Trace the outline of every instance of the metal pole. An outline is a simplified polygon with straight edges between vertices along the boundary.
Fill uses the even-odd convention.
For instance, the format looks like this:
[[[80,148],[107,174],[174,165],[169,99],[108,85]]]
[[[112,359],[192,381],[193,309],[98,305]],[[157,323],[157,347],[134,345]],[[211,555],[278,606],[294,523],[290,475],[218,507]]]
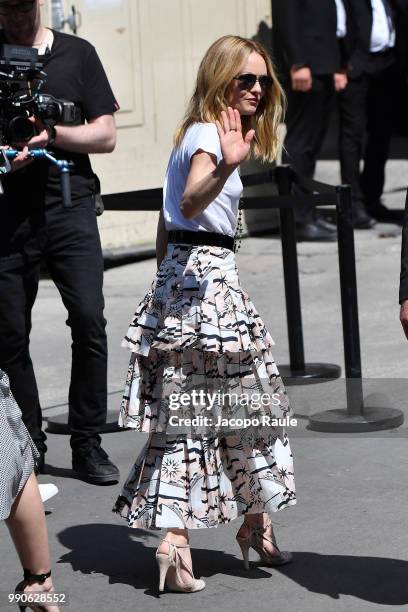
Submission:
[[[404,415],[402,411],[391,406],[387,397],[383,394],[372,394],[364,399],[363,392],[358,313],[357,290],[351,192],[350,185],[342,185],[336,188],[338,200],[337,205],[337,216],[338,248],[344,347],[347,403],[346,408],[336,408],[312,414],[309,418],[308,428],[315,431],[338,432],[347,432],[351,433],[382,430],[399,427],[404,421]]]
[[[304,346],[303,337],[298,266],[296,236],[296,228],[293,208],[280,208],[280,219],[283,265],[286,304],[290,365],[292,372],[303,372],[305,368]],[[279,195],[290,195],[292,188],[292,171],[289,165],[283,165],[276,168],[276,179]]]
[[[360,414],[363,407],[362,373],[360,343],[355,255],[352,209],[351,189],[349,185],[342,185],[336,188],[338,196],[337,218],[338,246],[342,314],[345,369],[347,397],[347,408],[350,415]]]

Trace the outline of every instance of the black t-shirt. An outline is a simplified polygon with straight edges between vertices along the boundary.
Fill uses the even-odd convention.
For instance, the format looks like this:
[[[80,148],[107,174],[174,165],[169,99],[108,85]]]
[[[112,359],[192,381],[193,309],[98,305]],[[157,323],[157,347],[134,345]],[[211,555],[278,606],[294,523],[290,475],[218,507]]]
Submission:
[[[41,92],[74,102],[81,109],[82,121],[113,113],[119,108],[100,60],[94,47],[87,41],[78,37],[53,30],[54,38],[50,54],[38,56],[44,66],[43,70],[48,76]],[[55,165],[45,160],[36,160],[28,166],[11,174],[3,175],[1,179],[5,195],[0,201],[0,205],[13,204],[29,205],[34,199],[36,203],[43,203],[47,206],[61,202],[61,187],[59,170]],[[95,192],[95,179],[88,155],[68,152],[50,145],[48,148],[51,154],[58,159],[66,159],[73,162],[71,170],[71,184],[72,200],[88,197]],[[0,31],[0,46],[5,42],[4,32]]]

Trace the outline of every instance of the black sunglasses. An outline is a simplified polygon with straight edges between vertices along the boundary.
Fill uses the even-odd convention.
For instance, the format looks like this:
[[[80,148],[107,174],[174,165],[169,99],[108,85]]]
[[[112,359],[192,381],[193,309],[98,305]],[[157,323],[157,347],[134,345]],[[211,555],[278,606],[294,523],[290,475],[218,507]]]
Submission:
[[[234,79],[239,81],[240,85],[243,89],[249,90],[253,88],[256,82],[259,82],[262,91],[264,92],[272,87],[273,83],[273,78],[269,75],[262,75],[258,77],[257,75],[251,73],[248,73],[235,76]]]
[[[36,0],[25,0],[16,5],[12,5],[5,3],[0,3],[0,15],[5,16],[9,16],[10,14],[15,12],[26,13],[30,12],[33,8]]]

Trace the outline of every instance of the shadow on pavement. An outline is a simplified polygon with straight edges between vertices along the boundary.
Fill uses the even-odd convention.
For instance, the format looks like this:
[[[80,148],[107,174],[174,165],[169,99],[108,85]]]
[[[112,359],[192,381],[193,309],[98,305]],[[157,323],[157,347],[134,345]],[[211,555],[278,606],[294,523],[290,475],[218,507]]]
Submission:
[[[69,478],[77,479],[75,472],[72,469],[68,468],[62,468],[50,465],[50,464],[45,463],[43,472],[44,474],[58,477]]]
[[[339,599],[341,595],[350,595],[363,600],[382,605],[408,605],[408,562],[396,559],[380,557],[343,555],[328,555],[305,552],[294,552],[294,563],[275,569],[312,592],[326,595],[334,599]]]
[[[107,576],[110,584],[126,584],[143,590],[146,595],[157,596],[157,584],[158,574],[154,558],[155,548],[150,546],[151,538],[156,539],[158,545],[163,533],[106,524],[90,524],[70,527],[57,534],[62,545],[70,550],[59,559],[58,563],[69,563],[73,570],[88,574],[98,573]],[[281,568],[273,568],[309,591],[337,599],[342,595],[351,595],[362,600],[384,605],[408,605],[408,562],[395,559],[338,555],[326,555],[304,552],[294,552],[294,562]],[[244,570],[240,558],[225,552],[194,547],[192,551],[195,577],[213,577],[217,574],[240,576],[246,579],[263,579],[269,576],[272,569],[262,570],[262,563],[254,563],[249,573]]]
[[[58,477],[75,479],[76,480],[82,480],[84,483],[89,481],[85,480],[78,474],[70,468],[64,468],[53,466],[49,464],[45,464],[44,467],[43,474]],[[110,486],[116,482],[114,481],[112,482],[100,483],[96,486],[101,487]]]
[[[62,545],[71,550],[58,560],[58,564],[69,563],[74,571],[79,571],[85,574],[102,574],[108,576],[110,584],[124,584],[132,586],[137,589],[144,589],[144,594],[157,597],[158,572],[155,560],[156,547],[151,547],[146,543],[153,538],[157,540],[157,547],[164,534],[160,531],[146,531],[139,529],[129,529],[125,523],[125,527],[106,524],[90,524],[70,527],[59,533],[57,537]],[[264,578],[268,576],[267,572],[254,568],[250,575],[244,570],[241,560],[232,555],[223,552],[205,549],[192,548],[194,572],[196,577],[211,577],[216,574],[235,575],[254,578]]]

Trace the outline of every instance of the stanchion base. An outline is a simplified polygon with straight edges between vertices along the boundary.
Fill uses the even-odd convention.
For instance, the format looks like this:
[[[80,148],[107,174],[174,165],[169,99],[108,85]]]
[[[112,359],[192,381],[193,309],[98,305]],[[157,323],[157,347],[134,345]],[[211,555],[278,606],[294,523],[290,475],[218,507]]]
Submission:
[[[303,370],[292,370],[291,365],[278,365],[279,372],[285,385],[296,385],[313,384],[325,382],[335,379],[340,378],[341,374],[341,368],[339,365],[327,363],[308,363]]]
[[[47,421],[47,427],[45,431],[48,433],[66,435],[70,435],[71,432],[68,426],[68,413],[67,413],[53,417],[50,417]],[[118,421],[118,411],[108,411],[107,417],[107,421],[103,427],[101,427],[98,433],[109,433],[121,431],[126,431],[126,429],[119,427],[117,423]]]
[[[365,405],[360,414],[354,415],[350,415],[346,409],[336,409],[315,413],[309,417],[308,429],[315,431],[334,433],[352,433],[376,431],[396,428],[402,425],[404,421],[404,415],[399,409]]]

